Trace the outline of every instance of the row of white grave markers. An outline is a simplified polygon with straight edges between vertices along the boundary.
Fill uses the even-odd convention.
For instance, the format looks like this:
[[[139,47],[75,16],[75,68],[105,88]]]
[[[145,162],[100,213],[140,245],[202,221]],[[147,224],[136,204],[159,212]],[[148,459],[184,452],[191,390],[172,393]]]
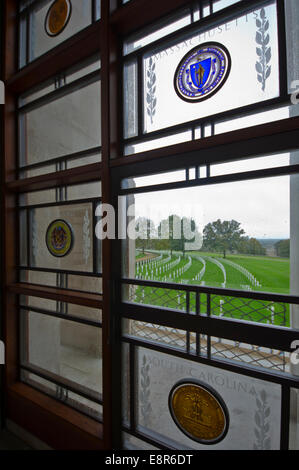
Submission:
[[[271,324],[274,324],[275,322],[275,305],[272,305],[268,307],[268,311],[269,309],[271,313]],[[270,323],[269,319],[267,322]]]
[[[152,271],[154,267],[157,267],[159,262],[153,262],[149,260],[144,260],[144,262],[138,263],[136,267],[136,273]]]
[[[173,269],[181,260],[180,256],[171,263],[167,263],[172,259],[170,255],[166,258],[163,259],[163,255],[161,254],[154,259],[149,259],[136,262],[136,270],[137,278],[143,278],[147,279],[155,277],[153,276],[160,277],[164,273]],[[223,262],[228,264],[236,269],[244,275],[249,281],[253,285],[257,287],[261,287],[260,282],[256,279],[254,275],[245,268],[229,260],[225,259],[221,262],[215,258],[209,257],[207,258],[219,267],[222,271],[224,277],[223,288],[226,284],[226,270],[222,263]],[[204,258],[196,256],[196,258],[204,264],[202,270],[192,279],[200,281],[205,274],[206,266]],[[170,274],[169,278],[178,277],[182,276],[182,271],[180,269],[172,275]],[[192,263],[189,255],[188,262],[183,269],[183,273],[187,271]],[[251,290],[250,285],[242,285],[241,287],[247,290]]]
[[[169,275],[169,279],[179,278],[180,277],[190,268],[192,264],[192,260],[190,256],[188,256],[188,262],[182,267],[178,269],[173,273]],[[180,282],[183,283],[184,281],[182,278]],[[181,257],[179,257],[180,262],[181,261]],[[186,283],[190,281],[186,280]]]
[[[182,267],[175,270],[173,269],[182,261],[180,256],[171,263],[164,265],[166,266],[161,266],[154,269],[147,265],[136,268],[136,279],[154,279],[158,278],[159,281],[165,282],[165,281],[181,277],[192,265],[192,260],[190,256],[188,256],[188,262]],[[174,271],[167,276],[166,275],[161,278],[161,276],[172,270]],[[189,282],[187,279],[185,282]]]
[[[163,256],[161,253],[160,255],[154,258],[149,258],[141,260],[136,260],[136,268],[139,268],[140,266],[149,265],[153,263],[158,263],[161,259],[162,261]]]
[[[183,270],[183,274],[184,273],[190,268],[192,264],[192,260],[190,256],[188,256],[188,262],[185,266],[184,264]]]
[[[163,255],[161,254],[158,258],[153,261],[156,263],[156,266],[160,266],[162,264],[169,262],[171,260],[171,256],[169,254],[166,259],[165,257],[163,260]]]
[[[180,263],[181,259],[180,255],[178,258],[168,265],[168,270],[171,270]]]
[[[227,282],[226,276],[226,272],[225,268],[221,262],[217,259],[212,257],[207,257],[207,259],[218,266],[221,270],[223,274],[224,278],[224,282],[222,283],[222,287],[225,287],[226,285],[226,280]]]
[[[161,267],[167,263],[171,260],[171,256],[169,256],[166,258],[162,259],[162,255],[161,254],[158,261],[146,260],[143,261],[145,262],[141,262],[137,264],[136,269],[137,274],[141,272],[154,270],[155,269],[159,267]]]
[[[181,259],[180,256],[179,258],[171,263],[158,267],[154,268],[149,265],[142,265],[139,269],[137,266],[136,271],[136,278],[152,279],[154,276],[159,277],[163,274],[173,269],[176,265],[180,263]]]
[[[156,268],[170,261],[171,260],[171,256],[167,256],[169,257],[163,259],[163,255],[161,255],[157,258],[155,258],[151,260],[150,264],[150,268]]]
[[[261,286],[260,282],[256,279],[254,275],[247,270],[247,269],[240,265],[230,260],[224,259],[223,260],[223,261],[236,269],[244,275],[249,281],[253,286],[257,287],[261,287]]]
[[[192,280],[195,281],[200,281],[203,277],[205,273],[206,269],[206,262],[202,257],[198,256],[193,256],[193,258],[199,261],[203,264],[203,268],[201,270]]]

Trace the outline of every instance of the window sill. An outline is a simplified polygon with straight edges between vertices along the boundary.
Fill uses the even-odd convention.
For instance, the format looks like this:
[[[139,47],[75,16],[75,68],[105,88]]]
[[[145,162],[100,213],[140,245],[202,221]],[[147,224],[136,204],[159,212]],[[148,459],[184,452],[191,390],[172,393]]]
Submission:
[[[7,407],[7,418],[11,420],[44,442],[52,448],[56,450],[104,450],[103,431],[103,425],[73,409],[49,397],[22,383],[18,382],[8,387],[6,399]]]

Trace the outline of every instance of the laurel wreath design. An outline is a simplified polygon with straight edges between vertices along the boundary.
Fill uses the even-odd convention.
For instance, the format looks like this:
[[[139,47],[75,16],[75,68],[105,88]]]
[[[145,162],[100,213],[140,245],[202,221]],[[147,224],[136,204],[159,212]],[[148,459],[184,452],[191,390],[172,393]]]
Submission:
[[[265,91],[266,85],[266,80],[270,77],[271,71],[271,65],[269,65],[271,58],[271,47],[268,46],[270,41],[270,36],[267,32],[269,28],[269,21],[266,17],[265,9],[263,7],[260,12],[260,18],[256,18],[256,25],[258,29],[256,33],[256,42],[260,47],[256,47],[256,52],[259,58],[259,59],[256,63],[257,79],[262,85],[262,90]]]
[[[149,418],[152,408],[150,402],[150,378],[149,373],[150,365],[147,361],[145,354],[142,359],[143,364],[141,368],[141,388],[139,398],[141,405],[141,414],[143,418],[144,425],[147,426],[149,423]]]
[[[149,61],[149,66],[147,72],[147,93],[146,97],[147,105],[147,113],[151,120],[151,124],[153,124],[153,118],[156,112],[156,109],[157,99],[155,95],[156,93],[156,75],[155,71],[156,65],[152,58],[152,56]]]
[[[254,445],[254,450],[269,450],[271,447],[271,439],[268,435],[270,429],[270,425],[268,419],[270,415],[271,411],[270,407],[268,406],[267,399],[267,395],[265,390],[262,390],[259,395],[256,399],[257,410],[255,414],[255,422],[256,426],[254,430],[255,435],[256,439],[256,443]]]

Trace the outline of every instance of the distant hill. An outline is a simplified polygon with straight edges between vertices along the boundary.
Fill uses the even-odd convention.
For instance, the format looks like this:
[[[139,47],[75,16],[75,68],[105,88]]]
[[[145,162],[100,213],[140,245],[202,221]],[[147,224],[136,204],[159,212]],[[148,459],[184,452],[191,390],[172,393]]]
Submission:
[[[273,247],[276,243],[280,241],[282,239],[257,239],[262,245],[264,248],[268,248]]]
[[[278,253],[277,249],[278,251],[279,242],[286,241],[288,240],[283,239],[258,239],[258,240],[263,247],[265,248],[267,257],[268,256],[273,256],[271,257],[281,256],[286,257],[290,254]]]

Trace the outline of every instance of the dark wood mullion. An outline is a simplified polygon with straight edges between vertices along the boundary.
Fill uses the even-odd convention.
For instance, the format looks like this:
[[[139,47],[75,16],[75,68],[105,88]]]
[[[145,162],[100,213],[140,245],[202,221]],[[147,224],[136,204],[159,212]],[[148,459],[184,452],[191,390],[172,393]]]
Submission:
[[[116,106],[118,96],[117,69],[117,42],[110,29],[109,25],[111,8],[117,6],[114,1],[102,0],[101,5],[101,43],[105,44],[105,48],[101,49],[101,115],[102,157],[102,204],[111,204],[110,172],[110,158],[117,153],[117,132],[118,124]],[[113,364],[118,355],[116,350],[112,344],[111,317],[113,314],[111,307],[112,300],[111,289],[112,291],[111,282],[112,273],[111,264],[111,240],[105,238],[102,243],[103,296],[102,322],[103,340],[103,368],[102,372],[103,376],[103,400],[104,444],[105,448],[111,448],[113,437],[113,417],[118,414],[117,406],[112,413],[112,408],[115,404],[112,396],[115,392],[120,390],[119,386],[114,382],[118,380],[117,374],[112,373]]]
[[[96,81],[100,80],[100,70],[96,70],[86,75],[82,76],[76,80],[72,81],[68,84],[61,85],[61,80],[57,80],[57,85],[53,91],[47,93],[40,97],[33,100],[26,104],[19,106],[19,110],[20,114],[28,113],[41,107],[49,104],[81,89],[95,83]]]
[[[21,295],[25,295],[29,296],[49,299],[61,302],[65,302],[69,303],[98,309],[102,309],[103,300],[102,295],[85,292],[77,291],[73,291],[65,289],[53,287],[41,286],[33,284],[25,283],[18,283],[14,283],[8,284],[7,283],[5,287],[7,291],[9,296],[13,294]]]
[[[29,372],[37,376],[49,381],[58,386],[66,389],[86,399],[98,404],[102,405],[101,393],[97,391],[92,390],[85,386],[77,383],[61,374],[57,374],[50,371],[34,364],[25,361],[21,363],[21,369]]]
[[[22,193],[25,192],[49,189],[57,187],[77,184],[84,183],[93,182],[101,179],[102,165],[101,163],[94,163],[57,172],[24,179],[11,181],[6,184],[7,191]]]
[[[17,195],[5,191],[5,182],[16,180],[17,170],[17,163],[16,159],[17,151],[17,131],[15,119],[16,103],[15,96],[6,89],[5,94],[5,106],[1,106],[1,112],[3,136],[1,140],[2,144],[2,152],[1,167],[2,190],[1,199],[1,226],[3,227],[1,240],[2,248],[2,286],[8,283],[16,283],[18,274],[15,268],[18,257],[19,235],[19,226],[15,209],[17,202]],[[4,290],[2,298],[3,326],[3,333],[6,350],[5,381],[6,386],[16,382],[19,376],[18,364],[19,358],[19,325],[17,312],[18,298],[14,293],[8,293]],[[2,6],[4,28],[3,29],[2,43],[3,59],[1,79],[5,82],[6,78],[17,70],[17,49],[18,41],[16,17],[17,0],[7,0]]]
[[[161,148],[142,152],[115,159],[111,163],[111,167],[125,166],[146,161],[161,159],[164,157],[171,157],[175,160],[177,166],[177,159],[173,156],[184,155],[193,152],[197,152],[200,160],[200,152],[215,147],[231,144],[235,144],[239,148],[242,143],[256,139],[269,138],[269,141],[277,135],[281,135],[281,142],[285,143],[287,149],[288,135],[292,130],[297,131],[299,127],[299,117],[293,117],[276,121],[234,131],[224,133],[202,139],[171,145]],[[220,152],[218,161],[223,161],[223,156]],[[259,154],[259,147],[256,145],[255,153]]]
[[[298,332],[284,327],[270,327],[269,325],[261,324],[239,320],[224,318],[204,316],[198,317],[194,315],[188,316],[175,311],[129,304],[123,304],[121,311],[122,317],[147,323],[151,323],[181,330],[190,331],[196,333],[208,335],[208,337],[217,337],[225,339],[268,348],[287,352],[291,352],[291,347],[292,341],[298,339]],[[208,340],[208,347],[212,344]],[[210,308],[209,303],[206,309]]]
[[[147,0],[132,0],[120,9],[116,10],[111,17],[111,23],[122,35],[128,34],[138,29],[140,29],[153,22],[170,13],[172,13],[178,9],[185,6],[189,8],[190,0],[154,0],[150,2]]]
[[[40,179],[28,179],[18,183],[17,162],[17,94],[52,76],[57,72],[99,51],[99,24],[79,34],[25,68],[21,72],[17,72],[17,12],[18,0],[8,0],[3,3],[4,28],[2,79],[6,85],[6,105],[1,111],[3,121],[2,158],[2,204],[1,219],[3,228],[2,259],[2,285],[5,286],[2,301],[4,324],[4,338],[6,346],[5,388],[5,416],[50,445],[54,448],[85,449],[103,449],[103,427],[75,410],[67,407],[19,382],[19,330],[18,297],[22,294],[51,299],[96,308],[102,308],[102,296],[91,294],[19,283],[17,275],[19,235],[17,212],[17,192],[42,189],[69,184],[99,180],[101,175],[101,164],[65,171]]]
[[[19,170],[24,172],[30,170],[61,163],[67,163],[81,159],[101,153],[101,147],[97,146],[89,149],[76,152],[70,154],[66,154],[62,156],[50,159],[44,160],[40,162],[31,164],[26,164],[19,167]],[[26,137],[26,132],[24,132],[24,133]],[[26,145],[23,146],[26,148]]]
[[[93,24],[69,39],[65,41],[39,58],[34,60],[20,71],[15,74],[15,70],[10,70],[6,77],[6,86],[11,91],[19,94],[23,93],[38,84],[45,81],[63,71],[86,59],[94,54],[99,53],[100,49],[100,39],[101,21],[98,21]],[[10,47],[6,51],[13,51]]]
[[[236,132],[209,138],[199,142],[178,145],[121,159],[119,151],[120,134],[119,91],[120,76],[118,61],[118,34],[128,33],[147,24],[176,9],[188,4],[188,0],[153,0],[133,0],[111,16],[111,9],[117,6],[116,0],[102,0],[102,19],[79,33],[17,72],[17,0],[5,0],[4,4],[5,38],[4,44],[5,56],[4,80],[6,85],[6,101],[4,126],[2,182],[2,224],[4,228],[2,250],[3,267],[1,280],[6,288],[3,303],[6,320],[5,333],[7,360],[6,372],[8,393],[7,408],[9,417],[25,428],[59,449],[63,445],[69,448],[102,448],[102,428],[78,413],[18,382],[18,295],[22,294],[46,298],[98,308],[103,307],[103,357],[104,419],[105,429],[104,442],[105,448],[118,448],[120,441],[120,355],[119,329],[111,328],[112,320],[116,318],[117,312],[113,310],[113,285],[118,272],[111,262],[112,242],[106,239],[103,244],[103,298],[99,295],[65,291],[53,288],[17,283],[18,225],[16,214],[17,198],[15,193],[50,188],[57,186],[102,179],[103,203],[113,202],[111,187],[111,166],[131,165],[143,161],[148,169],[163,156],[172,157],[180,153],[193,152],[199,153],[204,149],[229,144],[232,137],[235,151],[240,140],[246,142],[253,138],[260,142],[259,137],[266,139],[278,138],[286,140],[298,130],[298,121],[287,120]],[[103,143],[102,164],[87,165],[82,176],[82,168],[62,171],[55,175],[48,175],[17,181],[16,164],[16,95],[25,91],[92,55],[100,50],[100,44],[104,44],[102,52],[102,137]]]
[[[39,314],[56,318],[62,319],[68,321],[76,322],[80,324],[91,326],[97,328],[102,328],[102,323],[97,321],[92,320],[66,313],[65,309],[61,309],[61,311],[53,311],[27,305],[22,305],[21,303],[20,308],[21,311],[40,313]],[[29,362],[28,358],[26,362]],[[28,301],[28,299],[25,300]]]
[[[131,189],[124,189],[120,190],[120,195],[131,194],[143,194],[148,192],[177,189],[188,188],[200,186],[213,185],[217,184],[230,183],[238,181],[246,181],[258,179],[262,179],[272,177],[286,175],[299,174],[299,164],[296,165],[280,166],[269,168],[265,168],[261,170],[254,170],[237,173],[220,175],[211,177],[210,172],[210,165],[206,165],[207,176],[201,179],[187,180],[177,182],[156,184],[157,185],[145,186]]]

